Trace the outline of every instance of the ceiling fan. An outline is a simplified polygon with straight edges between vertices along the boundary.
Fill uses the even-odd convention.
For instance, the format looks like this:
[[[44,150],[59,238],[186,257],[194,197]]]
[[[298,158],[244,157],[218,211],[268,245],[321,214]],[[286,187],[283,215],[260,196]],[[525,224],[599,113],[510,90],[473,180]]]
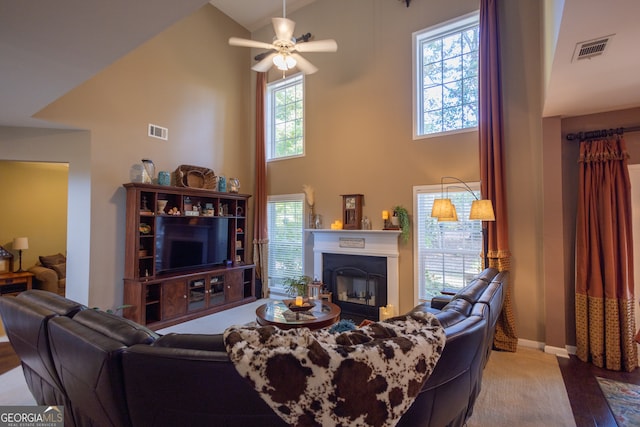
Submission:
[[[276,17],[272,18],[275,35],[273,43],[269,43],[234,37],[229,38],[229,44],[233,46],[260,48],[268,50],[256,56],[257,64],[252,67],[253,71],[266,72],[274,65],[283,72],[296,67],[305,74],[315,73],[318,69],[297,52],[337,52],[337,44],[335,40],[330,39],[315,41],[309,41],[311,34],[307,33],[297,38],[293,36],[295,22],[286,18],[286,0],[283,0],[283,18]]]

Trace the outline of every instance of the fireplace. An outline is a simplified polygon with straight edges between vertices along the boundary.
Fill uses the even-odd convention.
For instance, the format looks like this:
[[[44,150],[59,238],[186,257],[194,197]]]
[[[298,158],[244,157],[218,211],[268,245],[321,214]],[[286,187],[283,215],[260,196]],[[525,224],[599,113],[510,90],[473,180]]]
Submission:
[[[343,316],[347,317],[351,316],[362,317],[373,320],[379,320],[379,307],[387,306],[387,290],[386,257],[337,254],[328,254],[323,254],[323,282],[333,296],[331,301],[340,306]]]
[[[332,293],[332,301],[341,307],[344,319],[353,315],[378,320],[380,307],[391,307],[396,315],[399,301],[398,231],[382,230],[338,230],[314,229],[309,231],[313,233],[314,269],[314,276],[320,278]]]

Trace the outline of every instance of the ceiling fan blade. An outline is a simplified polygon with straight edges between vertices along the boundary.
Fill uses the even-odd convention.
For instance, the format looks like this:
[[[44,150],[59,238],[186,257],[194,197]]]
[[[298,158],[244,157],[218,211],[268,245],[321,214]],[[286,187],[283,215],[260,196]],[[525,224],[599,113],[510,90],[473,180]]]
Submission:
[[[273,57],[277,54],[276,52],[272,52],[259,61],[257,64],[252,67],[252,70],[259,72],[265,72],[269,70],[274,64],[273,63]]]
[[[274,17],[272,21],[277,40],[284,40],[291,41],[295,27],[295,22],[286,18],[282,18]]]
[[[291,55],[297,62],[297,68],[305,74],[312,74],[318,71],[318,68],[316,67],[300,55],[296,53],[292,53]]]
[[[325,39],[327,40],[322,40],[306,42],[302,43],[296,43],[295,50],[302,52],[336,52],[338,47],[336,41],[332,39]]]
[[[235,46],[246,47],[259,48],[268,49],[272,49],[273,47],[271,44],[263,42],[246,39],[234,37],[229,38],[229,45]]]

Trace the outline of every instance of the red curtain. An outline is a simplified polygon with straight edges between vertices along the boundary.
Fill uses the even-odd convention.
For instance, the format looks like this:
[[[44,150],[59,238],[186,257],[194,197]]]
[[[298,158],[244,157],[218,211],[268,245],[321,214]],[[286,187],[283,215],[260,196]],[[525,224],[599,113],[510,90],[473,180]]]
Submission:
[[[633,371],[637,366],[637,349],[634,339],[635,330],[634,307],[634,279],[630,187],[627,165],[628,155],[623,138],[604,140],[580,143],[580,159],[578,206],[576,226],[576,324],[577,356],[584,361],[590,361],[596,366],[607,369]]]
[[[500,43],[497,0],[481,0],[479,29],[480,33],[479,58],[479,100],[478,117],[481,188],[482,197],[493,202],[496,222],[487,222],[488,255],[489,265],[501,271],[509,270],[511,258],[508,241],[508,229],[507,204],[504,173],[504,152],[500,63]],[[512,281],[506,288],[503,309],[496,327],[494,345],[498,350],[517,351],[517,340],[512,300]]]
[[[262,72],[257,73],[256,90],[256,118],[255,173],[254,214],[254,232],[253,251],[254,263],[256,266],[256,278],[260,280],[262,284],[262,297],[268,297],[268,239],[267,216],[267,174],[265,146],[265,101],[267,78],[267,74]]]

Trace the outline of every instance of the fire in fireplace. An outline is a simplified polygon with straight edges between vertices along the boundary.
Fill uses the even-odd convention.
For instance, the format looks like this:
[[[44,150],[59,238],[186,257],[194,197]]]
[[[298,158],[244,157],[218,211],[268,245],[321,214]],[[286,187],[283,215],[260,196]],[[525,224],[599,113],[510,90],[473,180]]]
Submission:
[[[372,320],[379,320],[379,307],[387,305],[387,261],[385,257],[323,253],[323,281],[333,296],[333,302],[341,307],[342,317],[353,316],[357,318],[366,318]]]

